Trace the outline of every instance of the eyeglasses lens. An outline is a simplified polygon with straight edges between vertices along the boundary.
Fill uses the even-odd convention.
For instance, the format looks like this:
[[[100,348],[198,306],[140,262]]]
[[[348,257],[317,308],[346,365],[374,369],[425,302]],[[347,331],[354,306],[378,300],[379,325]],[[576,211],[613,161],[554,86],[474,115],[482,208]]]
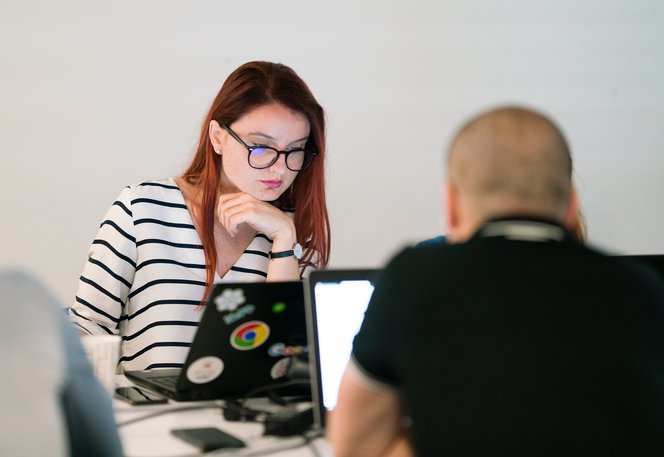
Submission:
[[[274,149],[266,148],[253,148],[249,156],[250,166],[257,168],[267,168],[273,164],[278,154]],[[286,154],[286,164],[289,169],[294,171],[298,171],[306,167],[306,162],[310,162],[309,154],[304,151],[294,151]]]

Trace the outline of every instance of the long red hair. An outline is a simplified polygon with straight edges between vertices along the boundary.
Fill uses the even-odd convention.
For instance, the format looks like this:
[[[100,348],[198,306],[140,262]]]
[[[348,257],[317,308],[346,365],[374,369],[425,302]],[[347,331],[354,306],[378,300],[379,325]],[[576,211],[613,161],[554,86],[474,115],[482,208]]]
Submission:
[[[200,197],[201,207],[196,217],[203,246],[206,264],[206,287],[204,298],[208,295],[213,283],[217,261],[217,252],[213,231],[221,168],[221,156],[215,153],[209,137],[209,123],[214,120],[221,124],[230,125],[253,109],[266,104],[277,103],[306,116],[310,125],[310,135],[308,141],[318,152],[311,166],[306,170],[299,172],[292,185],[274,204],[281,208],[294,210],[294,221],[298,241],[304,248],[304,255],[300,262],[301,268],[311,264],[321,268],[328,264],[330,249],[330,227],[326,204],[324,167],[326,155],[325,120],[324,110],[316,100],[306,84],[290,67],[277,63],[255,61],[244,64],[231,73],[222,86],[204,120],[195,154],[191,163],[183,174],[183,178],[196,187]]]

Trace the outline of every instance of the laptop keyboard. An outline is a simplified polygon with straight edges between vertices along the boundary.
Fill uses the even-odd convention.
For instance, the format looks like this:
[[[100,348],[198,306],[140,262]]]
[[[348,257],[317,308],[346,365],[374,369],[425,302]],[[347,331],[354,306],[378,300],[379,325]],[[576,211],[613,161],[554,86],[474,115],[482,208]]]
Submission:
[[[151,382],[155,384],[166,388],[170,390],[175,390],[180,376],[162,376],[160,377],[155,377],[151,378]]]

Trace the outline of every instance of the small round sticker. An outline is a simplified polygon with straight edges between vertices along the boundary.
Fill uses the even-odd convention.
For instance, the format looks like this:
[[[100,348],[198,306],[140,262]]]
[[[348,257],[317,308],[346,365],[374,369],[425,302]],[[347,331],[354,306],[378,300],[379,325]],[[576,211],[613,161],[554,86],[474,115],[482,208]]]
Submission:
[[[280,360],[273,365],[270,372],[272,379],[278,379],[284,377],[288,372],[291,362],[291,358],[287,357]]]
[[[260,346],[268,339],[270,332],[269,326],[263,322],[259,321],[251,321],[243,324],[236,328],[232,333],[230,337],[230,344],[236,349],[244,351],[254,349]]]
[[[224,368],[224,363],[220,358],[213,356],[206,356],[194,361],[188,368],[186,374],[189,381],[196,384],[204,384],[212,381],[220,376]]]
[[[285,344],[281,342],[277,342],[270,346],[268,350],[268,355],[272,357],[278,357],[282,356],[285,348]]]

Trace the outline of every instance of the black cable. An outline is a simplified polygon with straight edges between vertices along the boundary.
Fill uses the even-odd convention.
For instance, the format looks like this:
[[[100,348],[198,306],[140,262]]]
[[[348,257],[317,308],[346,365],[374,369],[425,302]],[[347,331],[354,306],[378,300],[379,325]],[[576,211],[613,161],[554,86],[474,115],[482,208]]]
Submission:
[[[315,457],[321,457],[321,454],[313,443],[314,440],[325,435],[321,430],[315,430],[312,432],[305,432],[298,436],[303,440],[294,444],[282,445],[260,450],[253,451],[246,449],[248,453],[244,453],[240,450],[236,455],[246,457],[256,457],[298,448],[303,446],[307,446]],[[162,409],[142,416],[117,423],[118,428],[162,415],[166,414],[200,409],[217,408],[221,407],[225,412],[227,405],[222,401],[215,401],[214,404],[179,406]],[[182,457],[205,455],[212,455],[227,452],[229,449],[219,449],[205,453],[199,453],[183,455]],[[254,394],[267,389],[260,389],[256,388]],[[282,384],[293,385],[298,383],[292,382]],[[260,413],[269,414],[265,410]],[[247,396],[242,400],[246,400]]]
[[[129,425],[138,422],[169,413],[176,412],[200,409],[215,408],[221,408],[224,412],[224,417],[228,420],[254,420],[262,423],[265,416],[271,412],[246,407],[244,404],[248,399],[263,391],[304,384],[308,384],[308,381],[298,380],[292,380],[279,383],[262,386],[251,390],[238,402],[223,402],[217,401],[213,404],[179,406],[162,409],[142,416],[116,423],[118,427]],[[236,417],[233,416],[234,408],[238,414]]]
[[[315,457],[322,457],[322,456],[316,447],[311,440],[305,442],[306,445],[311,451],[314,456]]]
[[[306,441],[302,441],[291,445],[286,445],[278,447],[276,446],[272,448],[265,449],[252,452],[245,454],[239,454],[243,457],[254,457],[267,455],[279,452],[282,452],[290,450],[299,448],[306,445]]]
[[[304,434],[300,435],[301,440],[296,443],[282,444],[267,448],[253,451],[249,448],[239,449],[232,449],[233,455],[240,457],[256,457],[268,455],[279,452],[282,452],[306,446],[311,450],[314,457],[322,457],[317,448],[312,445],[313,440],[324,435],[319,432],[311,436]],[[227,454],[231,450],[228,448],[222,448],[211,451],[185,454],[175,457],[188,457],[207,456],[223,454]]]
[[[281,406],[286,406],[290,403],[273,392],[277,389],[299,385],[310,385],[309,380],[288,380],[288,381],[260,386],[251,390],[243,397],[238,400],[232,401],[227,401],[223,408],[224,418],[230,421],[249,421],[264,422],[265,418],[272,412],[258,409],[246,407],[246,402],[251,398],[264,391],[268,391],[268,399],[274,403]]]
[[[321,431],[317,431],[311,435],[303,434],[298,436],[302,439],[296,443],[276,446],[269,448],[253,451],[251,449],[247,448],[243,450],[234,450],[234,455],[241,457],[257,457],[299,448],[305,446],[312,450],[313,455],[317,457],[321,457],[321,455],[315,447],[316,446],[311,446],[311,442],[317,438],[324,435]],[[216,450],[202,455],[214,455],[223,453],[224,449],[218,449]]]
[[[310,380],[288,380],[288,381],[260,386],[249,391],[240,401],[241,404],[244,404],[247,400],[264,391],[272,391],[278,389],[299,385],[310,385]]]
[[[239,449],[222,448],[206,452],[200,452],[184,454],[176,456],[168,456],[171,457],[194,457],[220,455],[228,455],[230,451],[234,456],[241,457],[256,457],[268,455],[275,453],[296,449],[309,444],[307,440],[304,438],[296,443],[290,443],[286,445],[282,444],[267,448],[253,451],[249,448]],[[321,457],[321,455],[315,447],[311,447],[314,457]]]
[[[231,400],[226,402],[222,409],[224,418],[229,421],[249,421],[264,422],[265,417],[271,412],[267,411],[248,407],[236,401]]]
[[[322,430],[317,430],[308,435],[305,433],[301,434],[301,435],[305,441],[305,445],[310,449],[314,457],[322,457],[322,456],[317,448],[314,444],[314,440],[325,435]]]
[[[167,408],[161,409],[145,415],[138,417],[119,422],[117,422],[117,427],[121,427],[145,420],[153,418],[161,415],[184,411],[201,409],[218,408],[222,408],[225,406],[220,402],[215,402],[214,404],[196,405],[178,406]]]

